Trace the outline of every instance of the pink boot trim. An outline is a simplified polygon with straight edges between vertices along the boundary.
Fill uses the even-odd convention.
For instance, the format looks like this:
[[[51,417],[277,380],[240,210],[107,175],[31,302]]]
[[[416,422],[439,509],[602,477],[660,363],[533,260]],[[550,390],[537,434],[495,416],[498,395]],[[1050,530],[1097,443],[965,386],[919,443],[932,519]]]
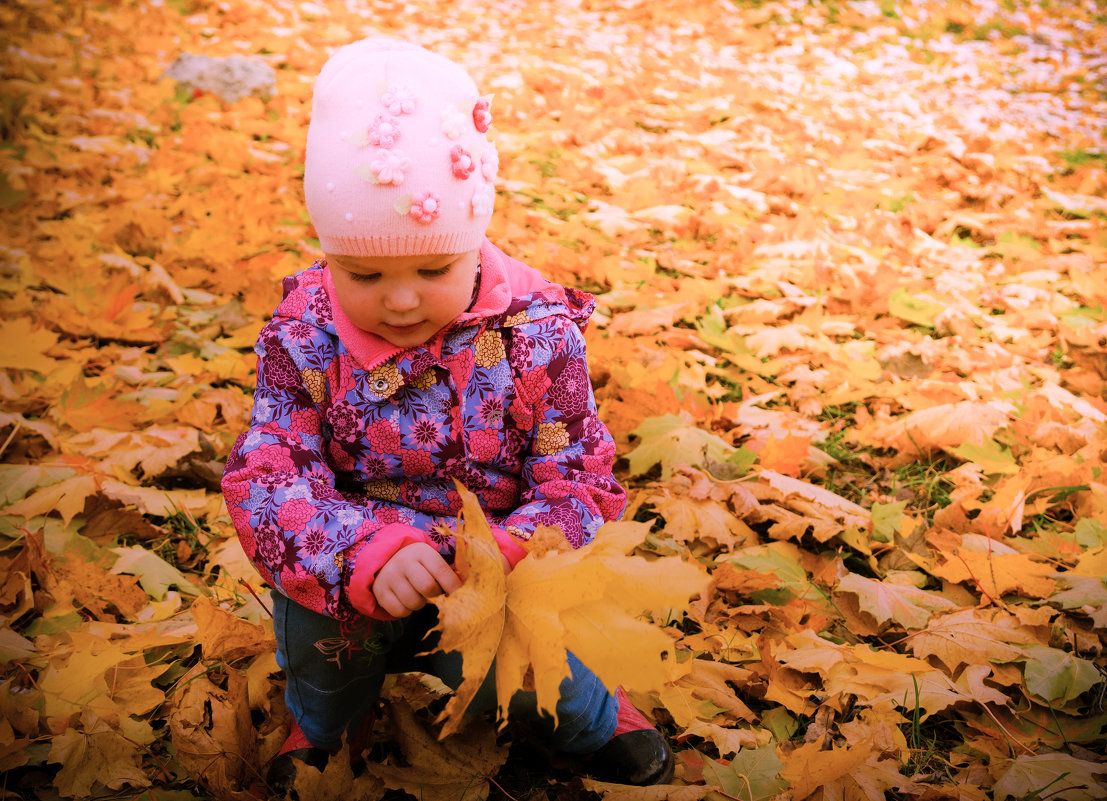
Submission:
[[[651,731],[655,728],[630,701],[623,688],[618,687],[616,695],[618,705],[617,718],[617,724],[613,737],[629,732],[646,729]]]

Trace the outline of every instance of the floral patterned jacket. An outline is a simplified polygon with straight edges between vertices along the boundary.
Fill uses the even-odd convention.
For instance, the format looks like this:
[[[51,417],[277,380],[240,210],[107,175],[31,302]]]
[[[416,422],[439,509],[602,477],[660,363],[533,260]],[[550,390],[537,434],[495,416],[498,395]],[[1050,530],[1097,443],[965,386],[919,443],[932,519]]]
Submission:
[[[611,475],[616,447],[599,419],[590,383],[582,330],[595,305],[589,294],[555,285],[485,241],[482,247],[479,288],[471,308],[427,344],[403,350],[352,325],[337,303],[325,260],[284,281],[284,298],[259,335],[257,381],[250,430],[239,436],[226,464],[221,488],[245,552],[267,581],[297,604],[345,620],[360,614],[387,619],[370,591],[373,576],[398,549],[413,542],[428,542],[452,562],[455,539],[442,528],[454,528],[461,503],[452,481],[456,479],[477,495],[505,556],[512,565],[526,554],[521,544],[540,525],[558,525],[573,548],[592,540],[603,521],[617,518],[625,508],[626,493]]]

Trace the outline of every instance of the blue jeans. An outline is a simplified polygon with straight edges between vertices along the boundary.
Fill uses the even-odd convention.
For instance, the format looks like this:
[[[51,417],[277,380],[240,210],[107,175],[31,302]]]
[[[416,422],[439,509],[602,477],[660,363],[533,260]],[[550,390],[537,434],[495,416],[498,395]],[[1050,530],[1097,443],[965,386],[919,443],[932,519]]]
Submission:
[[[376,705],[386,674],[413,671],[433,674],[455,690],[462,682],[461,654],[453,652],[415,656],[432,649],[435,639],[423,640],[437,622],[437,609],[431,604],[406,618],[394,621],[378,621],[362,618],[348,624],[308,610],[275,591],[272,593],[278,664],[286,672],[286,705],[312,745],[332,750],[341,747],[343,734],[356,729]],[[557,713],[558,725],[554,728],[551,716],[538,714],[535,693],[518,690],[509,703],[510,718],[527,720],[546,736],[552,746],[567,753],[586,754],[596,751],[612,737],[616,726],[617,702],[598,678],[571,653],[567,654],[571,675],[561,682]],[[466,712],[473,715],[496,708],[494,665]]]

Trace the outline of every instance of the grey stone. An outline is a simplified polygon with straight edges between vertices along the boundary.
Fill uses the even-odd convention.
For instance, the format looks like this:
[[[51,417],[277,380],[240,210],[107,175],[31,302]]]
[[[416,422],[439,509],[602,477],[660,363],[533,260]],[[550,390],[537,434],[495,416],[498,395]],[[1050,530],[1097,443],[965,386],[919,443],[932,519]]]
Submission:
[[[187,90],[198,89],[216,94],[228,102],[234,102],[248,96],[255,96],[266,101],[276,93],[276,76],[273,68],[260,58],[243,56],[213,57],[182,52],[169,66],[163,75],[176,81]]]

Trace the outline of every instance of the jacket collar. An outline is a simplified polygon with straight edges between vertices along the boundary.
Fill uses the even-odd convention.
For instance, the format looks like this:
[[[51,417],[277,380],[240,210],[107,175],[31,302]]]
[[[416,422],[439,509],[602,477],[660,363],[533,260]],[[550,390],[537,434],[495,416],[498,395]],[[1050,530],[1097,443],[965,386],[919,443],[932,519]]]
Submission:
[[[472,306],[424,346],[436,356],[440,356],[443,332],[458,326],[472,324],[504,313],[513,298],[526,295],[548,286],[549,282],[534,269],[506,255],[485,238],[480,248],[481,270],[477,297]],[[353,324],[343,310],[337,296],[329,266],[324,269],[323,286],[329,297],[335,330],[341,342],[363,369],[370,370],[409,348],[401,348],[374,334],[364,331]]]

